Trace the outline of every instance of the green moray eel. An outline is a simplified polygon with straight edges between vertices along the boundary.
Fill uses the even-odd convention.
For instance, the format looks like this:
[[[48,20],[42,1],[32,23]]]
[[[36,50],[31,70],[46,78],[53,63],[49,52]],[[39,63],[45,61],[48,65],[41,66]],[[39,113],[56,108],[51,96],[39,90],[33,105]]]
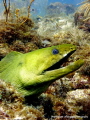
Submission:
[[[76,46],[75,46],[71,44],[61,44],[63,45],[59,45],[45,48],[40,49],[27,53],[24,54],[19,52],[14,51],[10,53],[0,61],[0,79],[1,79],[12,84],[22,95],[26,96],[30,96],[32,95],[37,96],[39,95],[47,89],[49,85],[57,79],[62,77],[76,70],[83,65],[84,61],[82,60],[81,59],[71,63],[72,64],[62,67],[60,67],[71,54],[76,50]]]

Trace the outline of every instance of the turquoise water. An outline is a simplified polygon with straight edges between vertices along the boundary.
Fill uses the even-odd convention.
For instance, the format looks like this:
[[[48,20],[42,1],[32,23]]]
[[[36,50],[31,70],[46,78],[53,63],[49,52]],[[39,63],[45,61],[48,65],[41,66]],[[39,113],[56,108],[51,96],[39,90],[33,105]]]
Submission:
[[[52,8],[48,10],[49,7],[52,7],[49,5],[53,4],[53,6],[56,2],[61,3],[64,5],[65,3],[68,7],[68,5],[73,5],[73,7],[77,7],[78,5],[77,4],[82,2],[83,1],[85,0],[36,0],[32,3],[31,7],[30,12],[32,16],[32,17],[36,17],[41,16],[42,17],[48,14],[48,12],[50,16],[50,11],[52,15],[53,10],[50,10],[54,8]],[[20,8],[24,8],[24,9],[26,13],[27,8],[30,3],[30,0],[12,0],[14,1],[11,0],[11,9],[14,9],[12,10]],[[4,11],[3,0],[0,0],[0,13],[2,13]],[[61,8],[60,8],[59,7],[58,10],[55,9],[57,11],[59,11],[59,10],[60,9],[60,11],[60,12],[65,12],[65,10]],[[72,13],[73,11],[70,10],[70,12],[66,12],[68,15],[68,13]],[[8,6],[8,1],[10,0],[7,0],[7,4]],[[73,9],[71,8],[66,8],[69,9]],[[54,6],[57,7],[59,6]]]
[[[67,4],[72,4],[76,5],[81,2],[85,0],[48,0],[48,2],[49,4],[53,2],[59,2]]]
[[[61,3],[64,5],[70,6],[68,5],[73,5],[73,7],[71,8],[66,8],[69,9],[70,9],[69,11],[71,11],[71,9],[77,7],[79,6],[77,5],[85,0],[35,0],[32,5],[31,8],[31,10],[32,16],[36,17],[34,16],[44,16],[48,14],[49,12],[49,16],[51,11],[51,15],[54,11],[54,8],[48,9],[49,8],[51,4],[55,5],[56,2]],[[62,11],[64,14],[64,11],[67,15],[68,14],[68,11],[66,13],[66,10],[62,8],[59,7],[61,6],[56,5],[58,6],[54,6],[57,7],[58,9],[55,8],[55,10],[59,13],[58,11],[60,10],[60,14]],[[72,10],[72,12],[69,12],[70,13],[74,12],[74,10]],[[57,14],[56,12],[55,14]]]

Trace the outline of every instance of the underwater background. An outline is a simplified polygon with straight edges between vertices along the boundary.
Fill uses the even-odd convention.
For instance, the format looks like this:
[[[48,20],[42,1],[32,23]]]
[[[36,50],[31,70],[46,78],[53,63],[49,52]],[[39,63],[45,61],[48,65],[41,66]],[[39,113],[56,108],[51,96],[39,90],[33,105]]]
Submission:
[[[11,52],[16,51],[23,54],[34,51],[39,49],[46,48],[53,46],[56,46],[62,44],[72,44],[78,47],[77,49],[61,67],[63,67],[79,59],[83,59],[85,61],[83,65],[77,70],[61,78],[59,78],[50,85],[46,91],[36,98],[32,98],[26,97],[19,93],[18,89],[10,83],[6,82],[0,78],[0,119],[18,120],[80,120],[90,120],[90,0],[0,0],[0,61],[0,75],[2,74],[3,70],[8,69],[6,68],[11,66],[7,65],[8,61],[2,65],[3,59]],[[7,77],[9,76],[4,73]],[[11,70],[7,72],[10,73]]]
[[[78,6],[78,3],[80,3],[84,0],[72,0],[74,1],[70,0],[43,0],[43,3],[42,0],[35,0],[34,4],[33,2],[32,5],[31,9],[32,8],[31,10],[34,15],[39,15],[37,14],[42,15],[46,15],[47,13],[46,12],[47,6],[51,4],[51,3],[60,2],[64,4],[72,4],[76,6]],[[23,6],[24,7],[28,5],[29,0],[22,0],[16,1],[18,0],[14,0],[10,2],[12,2],[12,4],[14,4],[19,8]],[[2,0],[0,0],[0,12],[3,11]]]

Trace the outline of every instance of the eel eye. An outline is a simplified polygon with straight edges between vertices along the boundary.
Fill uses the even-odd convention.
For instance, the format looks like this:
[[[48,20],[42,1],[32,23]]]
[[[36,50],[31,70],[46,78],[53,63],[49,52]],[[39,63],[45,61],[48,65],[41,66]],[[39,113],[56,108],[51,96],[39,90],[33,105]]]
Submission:
[[[57,49],[53,49],[52,53],[54,54],[58,54],[59,52],[59,50]]]

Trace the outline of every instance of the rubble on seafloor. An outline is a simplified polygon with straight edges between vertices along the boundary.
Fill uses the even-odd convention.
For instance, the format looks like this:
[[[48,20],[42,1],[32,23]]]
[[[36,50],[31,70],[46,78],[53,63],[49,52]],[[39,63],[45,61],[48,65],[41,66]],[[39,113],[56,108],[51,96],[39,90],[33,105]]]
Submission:
[[[26,105],[24,105],[24,97],[19,94],[14,88],[14,87],[9,84],[4,82],[5,81],[0,80],[0,120],[3,119],[10,119],[8,120],[17,119],[15,120],[19,119],[30,120],[28,119],[36,120],[34,119],[42,120],[43,118],[42,112],[41,112],[37,109],[35,107],[31,106],[30,107]]]

